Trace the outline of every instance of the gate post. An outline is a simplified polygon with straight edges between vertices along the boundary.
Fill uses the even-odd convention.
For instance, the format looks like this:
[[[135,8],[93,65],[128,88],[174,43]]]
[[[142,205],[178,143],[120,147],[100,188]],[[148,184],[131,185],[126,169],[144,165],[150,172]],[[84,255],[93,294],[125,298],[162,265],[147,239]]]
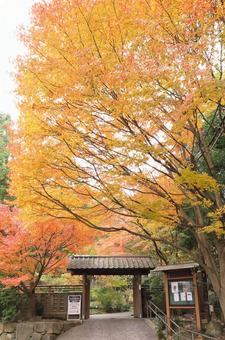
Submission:
[[[166,324],[167,322],[166,328],[167,334],[170,334],[171,332],[171,321],[170,308],[169,291],[168,274],[167,272],[164,272],[163,276],[164,284],[165,293],[166,307]]]
[[[91,276],[85,275],[83,275],[83,286],[82,303],[82,318],[84,319],[88,319],[90,315],[90,290]]]
[[[137,318],[141,318],[142,316],[142,307],[141,290],[141,275],[139,274],[135,274],[133,277],[133,301],[134,317]]]
[[[197,280],[197,274],[195,271],[193,274],[193,287],[194,289],[195,305],[196,323],[198,332],[201,332],[202,328],[201,323],[201,315],[199,299],[198,283]]]

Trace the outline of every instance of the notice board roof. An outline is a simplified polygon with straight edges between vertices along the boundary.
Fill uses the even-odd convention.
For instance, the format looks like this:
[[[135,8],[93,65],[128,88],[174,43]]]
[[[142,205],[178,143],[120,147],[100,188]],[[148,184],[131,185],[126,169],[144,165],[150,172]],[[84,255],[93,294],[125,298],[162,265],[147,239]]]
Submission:
[[[92,275],[131,275],[140,273],[146,275],[155,267],[150,257],[146,256],[104,256],[82,255],[76,255],[69,258],[68,270],[74,275],[85,275],[83,274]]]
[[[195,262],[191,262],[189,263],[183,263],[167,265],[163,266],[159,266],[154,269],[153,272],[162,272],[173,271],[187,269],[191,269],[198,268],[199,266],[199,264]]]

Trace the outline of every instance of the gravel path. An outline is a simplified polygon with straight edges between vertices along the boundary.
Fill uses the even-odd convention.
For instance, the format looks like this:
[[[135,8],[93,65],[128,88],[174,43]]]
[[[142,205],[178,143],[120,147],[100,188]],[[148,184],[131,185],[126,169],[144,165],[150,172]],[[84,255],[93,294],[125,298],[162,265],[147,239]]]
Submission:
[[[56,339],[59,340],[88,340],[86,339],[95,340],[156,340],[157,338],[155,335],[153,330],[147,325],[143,319],[123,318],[112,318],[108,319],[103,317],[104,318],[95,318],[87,320],[80,326],[71,329]]]

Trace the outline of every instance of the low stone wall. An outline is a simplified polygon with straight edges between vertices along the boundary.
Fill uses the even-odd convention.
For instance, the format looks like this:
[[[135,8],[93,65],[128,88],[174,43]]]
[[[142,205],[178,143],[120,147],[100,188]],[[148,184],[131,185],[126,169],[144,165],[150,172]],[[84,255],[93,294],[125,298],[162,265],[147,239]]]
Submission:
[[[78,321],[72,321],[50,320],[44,320],[40,321],[31,321],[16,323],[0,323],[0,340],[54,340],[58,336],[71,328],[81,324],[81,322],[77,320]]]

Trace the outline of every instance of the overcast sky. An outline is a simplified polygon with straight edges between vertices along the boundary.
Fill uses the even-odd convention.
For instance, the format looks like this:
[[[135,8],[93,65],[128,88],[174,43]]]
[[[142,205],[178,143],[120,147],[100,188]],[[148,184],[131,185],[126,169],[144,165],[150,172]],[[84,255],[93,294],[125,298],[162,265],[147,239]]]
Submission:
[[[13,92],[15,85],[12,76],[9,74],[13,72],[13,61],[17,55],[23,53],[24,49],[22,45],[18,40],[17,35],[17,28],[19,25],[23,25],[27,26],[29,22],[29,14],[33,3],[37,2],[37,0],[0,0],[0,112],[10,114],[14,118],[18,116],[18,111],[16,107],[16,98]]]

